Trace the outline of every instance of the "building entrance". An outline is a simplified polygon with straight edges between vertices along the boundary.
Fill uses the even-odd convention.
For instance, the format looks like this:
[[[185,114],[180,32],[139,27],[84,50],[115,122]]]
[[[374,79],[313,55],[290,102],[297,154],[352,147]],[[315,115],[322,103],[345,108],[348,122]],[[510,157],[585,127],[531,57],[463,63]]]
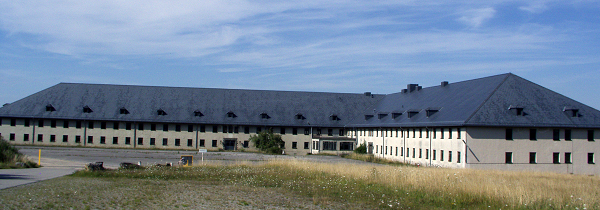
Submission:
[[[224,144],[223,143],[224,150],[234,150],[238,149],[236,147],[237,143],[237,139],[225,139],[223,140]]]

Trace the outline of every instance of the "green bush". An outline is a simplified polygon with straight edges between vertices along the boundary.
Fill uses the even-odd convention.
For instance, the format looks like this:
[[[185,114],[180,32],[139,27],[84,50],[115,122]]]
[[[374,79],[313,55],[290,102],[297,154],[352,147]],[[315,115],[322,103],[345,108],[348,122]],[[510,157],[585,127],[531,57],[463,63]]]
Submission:
[[[365,144],[366,143],[361,143],[354,151],[355,153],[362,154],[366,154],[367,152],[367,148]]]
[[[272,130],[267,131],[263,131],[261,132],[257,135],[253,135],[250,137],[250,141],[254,142],[255,147],[259,149],[261,151],[272,154],[281,154],[285,144],[286,143],[282,140],[281,135],[275,134],[273,134]]]
[[[36,163],[30,161],[13,146],[7,141],[0,137],[0,168],[28,168],[39,167]]]

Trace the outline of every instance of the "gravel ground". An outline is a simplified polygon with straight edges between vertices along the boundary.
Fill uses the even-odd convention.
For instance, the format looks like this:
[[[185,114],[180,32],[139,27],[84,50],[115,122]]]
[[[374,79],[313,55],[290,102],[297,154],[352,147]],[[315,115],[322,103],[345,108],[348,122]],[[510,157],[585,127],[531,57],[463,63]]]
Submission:
[[[83,167],[86,163],[95,162],[104,162],[104,166],[108,168],[118,168],[121,162],[140,163],[146,166],[158,164],[172,163],[176,164],[180,159],[181,155],[194,155],[194,165],[202,164],[201,160],[203,155],[205,163],[233,164],[241,162],[259,162],[274,159],[293,159],[309,161],[335,163],[343,163],[374,164],[360,161],[342,158],[337,156],[317,155],[292,156],[290,155],[267,155],[259,153],[241,152],[211,152],[200,154],[194,151],[160,150],[120,149],[87,148],[69,147],[47,147],[19,146],[19,151],[26,155],[31,159],[37,162],[38,153],[41,148],[41,164],[44,166],[79,166]]]

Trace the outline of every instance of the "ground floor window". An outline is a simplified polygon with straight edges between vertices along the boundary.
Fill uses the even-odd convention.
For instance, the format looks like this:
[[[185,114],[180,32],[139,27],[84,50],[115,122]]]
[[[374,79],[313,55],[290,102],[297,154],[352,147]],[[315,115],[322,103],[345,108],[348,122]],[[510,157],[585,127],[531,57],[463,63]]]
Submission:
[[[212,140],[212,147],[217,147],[217,140]]]
[[[118,144],[118,137],[113,137],[113,144]]]
[[[336,145],[337,147],[337,142],[324,141],[323,144],[323,150],[337,150]]]
[[[553,163],[555,164],[559,164],[560,162],[560,153],[558,152],[554,152],[553,155]]]
[[[150,145],[155,145],[155,138],[150,138]]]
[[[81,136],[77,135],[75,138],[75,143],[81,143]]]
[[[506,152],[505,155],[505,162],[506,164],[510,164],[513,163],[512,154],[512,152]]]
[[[168,144],[168,139],[167,138],[163,138],[162,144],[163,146],[167,146]]]
[[[297,142],[292,142],[292,149],[297,149]]]
[[[594,155],[594,153],[588,153],[588,164],[595,164]]]
[[[188,139],[187,144],[188,147],[192,147],[192,143],[193,145],[192,140],[193,139]]]
[[[201,147],[205,147],[205,140],[204,139],[200,139],[199,146]]]
[[[343,151],[350,151],[354,150],[354,143],[352,142],[340,142],[340,150]]]
[[[309,142],[304,142],[304,149],[309,149]]]
[[[245,141],[244,140],[243,145],[244,148],[248,148],[249,146],[249,141]]]
[[[180,139],[175,139],[175,146],[180,146]]]
[[[125,142],[125,144],[130,145],[131,143],[131,137],[126,137]],[[76,140],[77,142],[77,137]]]

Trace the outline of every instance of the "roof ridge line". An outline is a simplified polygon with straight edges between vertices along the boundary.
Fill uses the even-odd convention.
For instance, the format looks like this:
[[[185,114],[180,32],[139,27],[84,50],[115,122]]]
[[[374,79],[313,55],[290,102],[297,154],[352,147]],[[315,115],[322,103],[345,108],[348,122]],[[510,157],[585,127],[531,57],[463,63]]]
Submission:
[[[506,81],[512,74],[513,73],[508,73],[501,83],[493,90],[490,94],[478,107],[465,121],[464,124],[468,124],[468,123],[471,119],[483,106],[495,93]]]

